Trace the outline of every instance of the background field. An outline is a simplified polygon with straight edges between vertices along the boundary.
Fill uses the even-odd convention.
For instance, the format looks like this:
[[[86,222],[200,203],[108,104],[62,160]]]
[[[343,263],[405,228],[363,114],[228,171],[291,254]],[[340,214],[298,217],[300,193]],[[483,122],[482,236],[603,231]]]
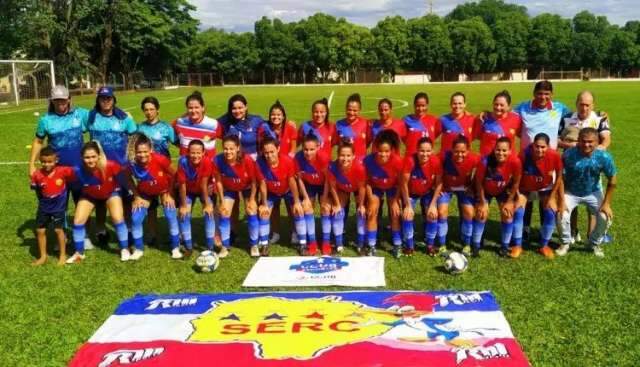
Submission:
[[[638,206],[640,166],[636,142],[640,141],[640,130],[637,126],[639,83],[556,83],[556,99],[572,106],[578,90],[590,89],[596,94],[598,106],[609,113],[613,128],[612,152],[619,169],[619,186],[614,199],[614,243],[606,248],[606,257],[598,260],[588,251],[572,251],[568,257],[547,261],[530,249],[516,261],[499,258],[491,251],[499,230],[495,221],[489,228],[488,248],[480,259],[472,261],[469,270],[461,276],[454,277],[441,272],[441,260],[422,255],[394,260],[386,250],[378,252],[387,258],[386,275],[389,289],[402,290],[456,289],[461,290],[493,290],[516,335],[533,366],[628,366],[637,364],[640,352],[637,327],[640,323],[640,281],[637,250],[640,242],[635,232],[640,218]],[[33,112],[44,112],[44,104],[40,109],[24,111],[25,107],[0,110],[0,176],[3,181],[0,187],[0,360],[2,366],[57,366],[65,364],[122,300],[138,293],[215,292],[244,292],[240,285],[253,262],[244,249],[234,249],[215,274],[204,275],[193,272],[190,262],[171,261],[165,244],[159,249],[147,248],[141,262],[120,263],[114,242],[109,249],[91,250],[82,265],[57,267],[52,256],[46,266],[34,268],[29,265],[37,251],[33,232],[36,201],[28,186],[27,165],[6,163],[27,161],[37,119]],[[431,96],[430,112],[438,115],[448,111],[448,95],[457,90],[467,93],[469,111],[476,112],[490,108],[492,96],[501,89],[509,89],[515,102],[530,98],[532,85],[526,84],[488,84],[396,86],[233,87],[203,89],[209,115],[216,117],[223,113],[229,96],[240,91],[248,98],[250,113],[266,115],[268,107],[277,97],[286,106],[289,117],[299,122],[308,118],[310,102],[333,94],[331,120],[342,118],[346,96],[355,91],[362,93],[364,116],[375,117],[376,98],[391,97],[397,117],[410,113],[412,96],[425,89]],[[138,104],[146,94],[156,95],[161,101],[161,116],[169,121],[184,112],[184,99],[190,89],[147,93],[124,93],[118,95],[118,105],[130,111],[138,122],[143,119]],[[295,251],[287,243],[273,248],[273,255],[292,255]],[[457,246],[457,217],[453,214],[449,239]],[[73,98],[76,105],[90,107],[94,102],[93,96]],[[238,243],[246,243],[246,231],[243,227]],[[196,229],[196,241],[203,234]],[[346,255],[356,255],[351,248]]]

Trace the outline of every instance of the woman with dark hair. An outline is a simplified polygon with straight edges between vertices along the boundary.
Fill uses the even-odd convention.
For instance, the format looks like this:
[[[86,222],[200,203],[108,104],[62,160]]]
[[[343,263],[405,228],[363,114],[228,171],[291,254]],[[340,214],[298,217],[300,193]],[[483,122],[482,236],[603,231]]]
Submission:
[[[285,154],[293,157],[296,151],[297,141],[297,128],[295,122],[288,120],[284,106],[277,100],[270,108],[269,113],[269,120],[260,126],[258,137],[260,142],[264,136],[269,136],[277,140],[280,146],[280,154]]]
[[[505,257],[518,258],[522,252],[522,230],[526,198],[518,192],[522,175],[522,165],[519,158],[513,154],[510,140],[506,137],[502,137],[497,140],[493,153],[483,158],[478,166],[475,178],[476,198],[476,218],[473,229],[473,253],[478,256],[486,221],[489,215],[489,205],[492,199],[496,198],[500,210],[502,235],[499,255]]]
[[[336,122],[336,135],[333,141],[348,141],[352,143],[354,147],[356,158],[360,160],[364,159],[367,153],[367,149],[372,139],[371,135],[370,122],[365,118],[360,116],[361,106],[361,99],[360,94],[356,93],[349,96],[346,102],[345,113],[345,118]]]
[[[318,138],[320,145],[320,150],[324,152],[327,156],[331,156],[332,145],[335,143],[332,140],[336,133],[335,126],[329,119],[329,108],[327,99],[324,98],[319,100],[314,101],[311,108],[311,115],[312,119],[301,124],[298,130],[298,141],[303,141],[304,137],[310,133],[314,134]]]
[[[223,132],[222,127],[219,121],[206,115],[205,103],[200,91],[195,91],[186,98],[185,105],[187,110],[185,115],[176,119],[172,124],[179,142],[181,156],[188,156],[189,149],[189,145],[192,140],[200,140],[204,146],[205,154],[208,158],[214,158],[216,151],[216,139],[220,138]]]
[[[427,136],[434,143],[441,133],[441,129],[440,122],[436,116],[428,114],[429,100],[427,93],[423,92],[418,92],[414,98],[414,113],[406,116],[403,119],[407,132],[404,142],[406,148],[405,155],[409,156],[415,153],[418,146],[418,141]]]
[[[373,120],[371,129],[372,137],[375,140],[380,133],[384,131],[390,130],[394,132],[400,140],[404,140],[406,138],[407,132],[405,124],[403,120],[395,119],[393,116],[393,105],[390,99],[384,98],[379,100],[378,105],[378,109],[379,119]],[[399,140],[394,152],[396,153],[400,153]],[[371,150],[375,151],[376,145],[374,144]]]
[[[492,113],[484,114],[483,119],[476,119],[474,130],[474,138],[480,140],[480,152],[481,156],[489,155],[494,149],[497,139],[501,137],[505,137],[509,138],[512,147],[515,147],[515,138],[520,136],[521,133],[522,121],[519,115],[511,111],[511,97],[508,91],[504,90],[495,95],[493,101],[493,109]]]
[[[246,98],[241,94],[235,94],[229,98],[228,102],[227,111],[219,120],[223,128],[223,136],[232,135],[237,135],[240,139],[242,153],[247,155],[256,160],[258,153],[258,133],[264,121],[262,117],[255,115],[248,114],[248,104]]]
[[[154,152],[170,158],[169,148],[171,144],[177,144],[178,141],[173,128],[167,122],[160,120],[159,115],[160,104],[157,98],[152,96],[144,98],[141,103],[141,109],[145,116],[145,121],[138,124],[138,131],[147,136],[152,142]]]
[[[366,253],[370,256],[375,255],[378,227],[379,213],[386,197],[392,232],[393,256],[397,258],[401,255],[400,248],[402,244],[400,221],[400,208],[398,186],[402,173],[402,160],[397,153],[399,146],[399,138],[393,130],[386,130],[379,133],[374,140],[374,152],[366,156],[364,163],[367,173],[367,239],[368,249],[361,248],[360,252],[362,256]]]
[[[469,141],[473,140],[474,134],[475,116],[470,113],[466,110],[466,97],[464,93],[456,92],[450,96],[450,103],[451,113],[440,116],[440,122],[442,131],[440,151],[443,152],[451,151],[453,141],[460,135],[466,137]]]

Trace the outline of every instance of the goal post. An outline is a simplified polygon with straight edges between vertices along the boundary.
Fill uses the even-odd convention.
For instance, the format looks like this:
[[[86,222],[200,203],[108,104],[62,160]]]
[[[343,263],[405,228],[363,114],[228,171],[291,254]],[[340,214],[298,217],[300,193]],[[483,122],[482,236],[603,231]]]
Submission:
[[[33,103],[38,103],[45,99],[49,98],[50,92],[55,83],[55,73],[54,62],[51,60],[0,60],[0,106],[17,105]]]

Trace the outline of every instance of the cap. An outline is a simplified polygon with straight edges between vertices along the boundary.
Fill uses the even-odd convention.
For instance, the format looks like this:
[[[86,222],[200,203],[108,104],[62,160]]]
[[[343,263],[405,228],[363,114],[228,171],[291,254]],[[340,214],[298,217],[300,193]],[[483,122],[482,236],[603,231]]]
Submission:
[[[65,86],[61,85],[57,85],[52,88],[51,93],[50,99],[52,100],[61,99],[69,99],[69,92],[67,88]]]
[[[580,129],[578,127],[570,126],[571,127],[567,127],[562,130],[561,135],[562,140],[564,140],[572,142],[578,142],[579,132]]]
[[[112,97],[114,96],[114,92],[113,88],[108,86],[99,87],[97,95],[100,97]]]

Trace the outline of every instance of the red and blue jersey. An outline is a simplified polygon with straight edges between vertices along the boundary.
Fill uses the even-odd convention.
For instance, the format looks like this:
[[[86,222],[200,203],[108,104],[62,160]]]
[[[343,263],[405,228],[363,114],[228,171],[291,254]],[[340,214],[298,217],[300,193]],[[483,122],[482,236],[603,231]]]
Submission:
[[[228,114],[225,114],[218,119],[223,129],[223,134],[220,136],[232,135],[239,136],[241,146],[241,150],[244,154],[256,156],[258,147],[258,137],[259,131],[264,122],[264,121],[260,116],[254,115],[247,115],[245,119],[240,120],[236,120]]]
[[[180,184],[185,184],[187,193],[191,195],[199,195],[202,193],[201,186],[202,180],[207,180],[212,176],[213,172],[212,161],[204,157],[197,166],[193,165],[186,156],[181,156],[178,161],[178,167],[176,175],[176,181]]]
[[[268,136],[278,141],[281,155],[290,155],[293,153],[292,146],[293,142],[297,141],[297,129],[294,123],[290,121],[286,121],[280,130],[276,130],[271,124],[267,122],[263,123],[259,129],[258,138],[260,141],[264,136]]]
[[[104,174],[97,168],[92,171],[87,170],[81,166],[74,167],[74,178],[82,185],[82,195],[97,200],[105,200],[112,196],[113,192],[119,189],[116,177],[121,171],[121,167],[118,163],[108,160],[104,170]]]
[[[440,158],[436,155],[431,155],[425,164],[421,164],[416,153],[405,157],[403,167],[403,173],[410,175],[408,185],[409,195],[414,196],[422,196],[432,191],[434,188],[436,177],[442,175],[442,168]]]
[[[349,123],[346,119],[342,119],[336,122],[336,135],[333,141],[337,144],[342,141],[346,140],[353,144],[355,157],[363,160],[367,153],[367,149],[372,139],[371,126],[369,121],[359,115],[353,123]]]
[[[343,171],[338,161],[337,160],[330,162],[327,174],[327,178],[330,182],[334,183],[337,190],[348,193],[357,192],[364,184],[367,178],[367,174],[364,166],[359,160],[354,160],[351,166],[347,171]]]
[[[330,159],[322,152],[318,150],[315,160],[309,161],[304,157],[304,153],[301,151],[294,156],[295,171],[297,172],[298,177],[302,179],[305,184],[309,185],[322,186],[325,182],[325,173]]]
[[[419,118],[414,115],[408,115],[403,118],[406,128],[406,135],[404,139],[405,147],[406,147],[405,156],[410,156],[417,151],[417,144],[420,139],[424,137],[429,137],[435,144],[435,141],[441,132],[440,122],[436,116],[430,115],[425,115]]]
[[[403,164],[402,160],[399,155],[392,153],[389,159],[386,163],[381,163],[376,159],[377,153],[371,153],[365,157],[364,162],[367,174],[367,183],[373,188],[385,190],[397,187],[399,176],[402,174]]]
[[[381,132],[387,130],[391,130],[395,132],[399,137],[400,141],[404,140],[407,134],[407,131],[404,120],[393,119],[391,123],[385,126],[380,120],[373,120],[371,128],[372,137],[372,141]],[[372,151],[375,151],[375,147],[373,147]]]
[[[506,115],[499,119],[497,119],[490,114],[486,116],[484,123],[479,119],[476,120],[476,124],[474,128],[475,139],[480,140],[480,151],[481,157],[492,153],[495,147],[497,140],[502,137],[507,137],[511,142],[512,151],[515,151],[515,137],[521,135],[522,118],[517,114],[509,111]]]
[[[213,170],[220,178],[224,190],[233,191],[243,191],[248,189],[251,187],[251,183],[255,180],[255,162],[247,155],[243,155],[240,160],[231,164],[225,159],[224,154],[218,154],[213,161]]]
[[[456,120],[451,114],[447,114],[440,117],[440,121],[442,132],[440,151],[445,152],[452,150],[453,141],[460,135],[466,136],[470,143],[474,137],[473,131],[475,123],[475,117],[471,114],[466,113]]]
[[[153,197],[167,192],[171,189],[172,177],[170,167],[172,162],[163,154],[152,152],[148,163],[145,167],[135,163],[130,163],[127,168],[128,172],[136,181],[138,194],[139,193],[148,197]]]
[[[314,134],[318,139],[320,143],[320,150],[323,151],[329,158],[331,155],[331,151],[333,143],[334,145],[333,138],[335,135],[335,125],[329,122],[318,125],[310,121],[306,121],[299,127],[298,134],[298,142],[304,142],[304,136],[310,133]]]
[[[295,176],[296,173],[293,161],[289,156],[280,156],[278,164],[274,167],[269,164],[263,157],[259,157],[256,163],[256,176],[259,181],[265,181],[269,193],[275,194],[281,196],[289,192],[290,188],[289,183],[289,179]]]
[[[475,178],[477,182],[481,182],[485,191],[485,195],[489,196],[496,197],[503,193],[512,186],[514,177],[522,174],[522,166],[519,158],[515,155],[509,155],[506,161],[501,163],[499,161],[494,169],[489,169],[488,164],[488,156],[482,158],[478,166]]]
[[[188,153],[188,146],[191,141],[197,139],[202,141],[205,147],[205,150],[207,157],[213,157],[216,152],[216,139],[222,137],[222,125],[215,119],[206,116],[199,122],[193,122],[187,117],[178,118],[173,124],[174,129],[179,141],[180,149],[180,155],[185,157]]]
[[[67,195],[67,181],[72,181],[74,178],[74,171],[72,167],[58,166],[48,173],[42,169],[35,171],[31,178],[31,187],[36,193],[39,202],[38,207],[39,211],[48,214],[52,214],[66,211]]]
[[[522,165],[522,177],[520,183],[520,189],[524,192],[532,192],[544,190],[549,190],[557,178],[562,175],[563,167],[562,157],[555,151],[551,149],[547,150],[544,157],[540,159],[534,158],[533,146],[531,145],[521,153],[520,158]]]
[[[441,154],[443,173],[443,191],[464,191],[471,186],[473,174],[480,160],[480,156],[473,152],[468,152],[465,158],[462,162],[455,162],[452,151],[448,151]]]

